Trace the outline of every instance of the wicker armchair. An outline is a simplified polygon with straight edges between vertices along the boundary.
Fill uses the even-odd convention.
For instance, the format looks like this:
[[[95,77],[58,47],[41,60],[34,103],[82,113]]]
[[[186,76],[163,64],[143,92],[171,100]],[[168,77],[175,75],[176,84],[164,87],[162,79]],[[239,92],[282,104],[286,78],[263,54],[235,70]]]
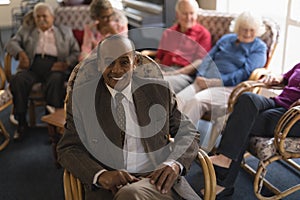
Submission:
[[[79,6],[63,6],[55,8],[55,24],[65,25],[66,26],[71,27],[73,33],[80,46],[81,46],[83,39],[84,25],[90,23],[92,20],[89,14],[89,5],[81,5]],[[36,122],[36,110],[35,112],[37,106],[45,106],[44,95],[42,92],[42,83],[36,83],[33,87],[29,97],[29,127],[39,126]],[[12,57],[10,54],[6,53],[4,60],[4,70],[9,83],[12,75]],[[33,11],[29,11],[24,17],[22,25],[26,26],[30,26],[34,25]],[[11,122],[16,123],[14,118],[12,114],[10,115]]]
[[[212,164],[209,158],[205,152],[203,150],[199,149],[198,156],[197,160],[198,159],[200,163],[203,172],[205,193],[203,199],[206,200],[215,200],[216,196],[216,190],[215,192],[216,184],[216,179],[214,169]],[[84,192],[83,187],[79,179],[77,178],[68,171],[64,169],[63,182],[64,186],[65,200],[83,200],[84,198]]]
[[[90,56],[77,65],[73,70],[68,80],[66,100],[67,101],[69,97],[69,94],[72,90],[76,80],[76,84],[81,84],[81,80],[88,81],[90,74],[94,74],[98,72],[96,55],[95,51],[90,54]],[[205,151],[199,149],[197,158],[201,166],[204,179],[204,200],[214,200],[216,196],[216,181],[215,172],[212,163],[209,158]],[[139,52],[135,52],[138,58],[138,63],[134,73],[138,76],[150,78],[163,78],[163,76],[160,67],[154,60],[147,56],[143,55]],[[79,179],[75,177],[69,172],[66,169],[64,172],[64,182],[65,200],[80,200],[84,197],[82,186]],[[84,68],[81,67],[84,66]]]
[[[5,89],[5,85],[6,79],[2,66],[0,66],[0,112],[2,111],[12,104],[12,96],[9,90]],[[3,124],[1,120],[0,121],[0,136],[1,134],[4,138],[3,141],[0,145],[0,151],[1,151],[8,145],[10,140],[10,136]]]
[[[245,158],[251,154],[259,159],[259,163],[256,171],[248,165],[246,161],[243,162],[241,166],[249,173],[255,176],[254,183],[254,192],[258,199],[266,200],[269,199],[281,199],[287,196],[296,191],[300,191],[300,183],[288,188],[284,190],[280,190],[274,185],[265,179],[268,170],[268,166],[277,161],[282,161],[287,165],[293,168],[300,173],[300,165],[296,163],[293,159],[300,158],[300,137],[294,138],[288,136],[289,130],[293,127],[296,122],[299,122],[300,118],[300,106],[295,106],[297,107],[290,108],[280,119],[274,132],[274,137],[270,138],[256,137],[252,137],[250,140],[250,144],[248,150],[249,151],[245,154]],[[237,98],[244,92],[256,92],[262,88],[273,89],[283,89],[280,86],[272,87],[256,81],[245,81],[237,86],[234,90],[231,95],[231,101],[228,102],[229,111],[233,111],[232,110]],[[261,192],[264,185],[275,194],[271,197],[265,197]]]

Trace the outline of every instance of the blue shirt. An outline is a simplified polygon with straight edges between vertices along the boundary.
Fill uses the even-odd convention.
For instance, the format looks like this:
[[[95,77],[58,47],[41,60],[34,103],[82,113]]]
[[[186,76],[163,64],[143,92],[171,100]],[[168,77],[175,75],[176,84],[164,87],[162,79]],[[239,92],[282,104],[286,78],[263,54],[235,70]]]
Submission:
[[[247,43],[237,42],[237,34],[226,34],[220,38],[214,47],[210,51],[198,68],[197,76],[200,76],[208,78],[217,78],[222,79],[224,86],[234,86],[238,84],[243,81],[247,80],[251,74],[256,68],[260,68],[264,66],[266,62],[267,48],[266,44],[259,38],[255,38],[253,42]]]

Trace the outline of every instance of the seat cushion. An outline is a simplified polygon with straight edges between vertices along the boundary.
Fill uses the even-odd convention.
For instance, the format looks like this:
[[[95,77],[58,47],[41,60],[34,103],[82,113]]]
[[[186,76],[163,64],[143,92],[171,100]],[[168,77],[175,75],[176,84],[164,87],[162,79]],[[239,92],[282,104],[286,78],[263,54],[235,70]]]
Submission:
[[[249,146],[248,148],[249,152],[261,160],[266,160],[275,155],[277,151],[276,150],[274,143],[274,138],[253,137],[251,137]],[[285,148],[287,152],[298,153],[300,153],[300,138],[292,138],[290,137],[285,139]]]

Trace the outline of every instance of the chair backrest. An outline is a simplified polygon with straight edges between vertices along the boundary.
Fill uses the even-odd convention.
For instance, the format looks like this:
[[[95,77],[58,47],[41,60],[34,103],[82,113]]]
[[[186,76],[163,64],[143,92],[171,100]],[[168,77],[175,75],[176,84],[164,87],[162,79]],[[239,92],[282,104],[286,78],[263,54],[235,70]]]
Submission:
[[[54,24],[59,25],[63,25],[71,28],[74,35],[74,36],[81,47],[82,41],[83,43],[84,26],[92,22],[90,15],[89,9],[89,5],[81,5],[77,6],[60,6],[55,9],[55,19]],[[26,25],[29,26],[34,25],[33,11],[31,10],[24,16],[23,20],[22,25]]]
[[[67,86],[67,91],[66,100],[68,99],[69,95],[69,93],[73,88],[75,81],[79,81],[81,80],[76,80],[78,73],[81,73],[81,76],[86,76],[82,79],[86,80],[84,81],[89,80],[89,76],[96,74],[98,74],[97,63],[97,59],[95,51],[95,49],[87,58],[75,66],[70,75],[69,78]],[[158,63],[157,63],[151,58],[149,56],[143,55],[139,52],[136,52],[137,58],[138,59],[137,66],[134,71],[135,75],[142,77],[149,78],[156,78],[163,79],[163,75],[160,67]]]
[[[225,34],[230,33],[230,29],[231,21],[238,15],[236,14],[230,13],[220,12],[213,10],[207,10],[201,9],[198,14],[198,22],[208,29],[208,30],[211,34],[212,40],[212,45],[215,45],[218,40]],[[278,24],[272,20],[264,17],[263,22],[266,27],[266,32],[260,37],[266,44],[268,49],[267,52],[267,62],[264,67],[265,68],[267,69],[270,61],[276,48],[278,42],[280,29]]]
[[[81,183],[79,179],[74,177],[71,173],[66,170],[64,170],[63,178],[64,190],[65,196],[65,200],[82,200],[83,198],[83,188]]]
[[[86,24],[90,24],[93,21],[90,16],[89,5],[79,5],[77,6],[60,6],[55,9],[55,24],[58,24],[67,26],[71,28],[73,32],[74,36],[77,40],[79,44],[80,47],[83,41],[84,27]]]

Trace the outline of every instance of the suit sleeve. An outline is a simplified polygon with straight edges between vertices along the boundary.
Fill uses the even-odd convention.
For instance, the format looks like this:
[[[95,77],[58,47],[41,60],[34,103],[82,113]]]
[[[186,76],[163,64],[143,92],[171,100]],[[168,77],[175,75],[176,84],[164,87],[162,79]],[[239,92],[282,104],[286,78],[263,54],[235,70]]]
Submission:
[[[94,189],[93,182],[94,175],[98,172],[104,168],[92,157],[84,146],[78,135],[76,128],[81,126],[75,126],[72,110],[72,97],[67,100],[65,131],[57,146],[58,162],[66,169],[81,180],[81,182],[88,186],[90,189]],[[72,95],[70,92],[70,98]],[[79,120],[76,120],[76,124]]]
[[[169,111],[170,123],[170,133],[172,138],[174,138],[174,146],[173,150],[168,159],[175,160],[183,165],[184,168],[181,175],[185,175],[189,169],[193,160],[196,158],[199,147],[199,141],[200,135],[190,120],[178,110],[177,105],[175,94],[170,91],[170,106]]]
[[[9,40],[6,46],[6,51],[15,58],[17,59],[18,53],[22,51],[24,51],[24,47],[21,47],[24,45],[22,45],[24,41],[24,35],[26,32],[25,28],[22,25],[18,30],[16,34]]]

